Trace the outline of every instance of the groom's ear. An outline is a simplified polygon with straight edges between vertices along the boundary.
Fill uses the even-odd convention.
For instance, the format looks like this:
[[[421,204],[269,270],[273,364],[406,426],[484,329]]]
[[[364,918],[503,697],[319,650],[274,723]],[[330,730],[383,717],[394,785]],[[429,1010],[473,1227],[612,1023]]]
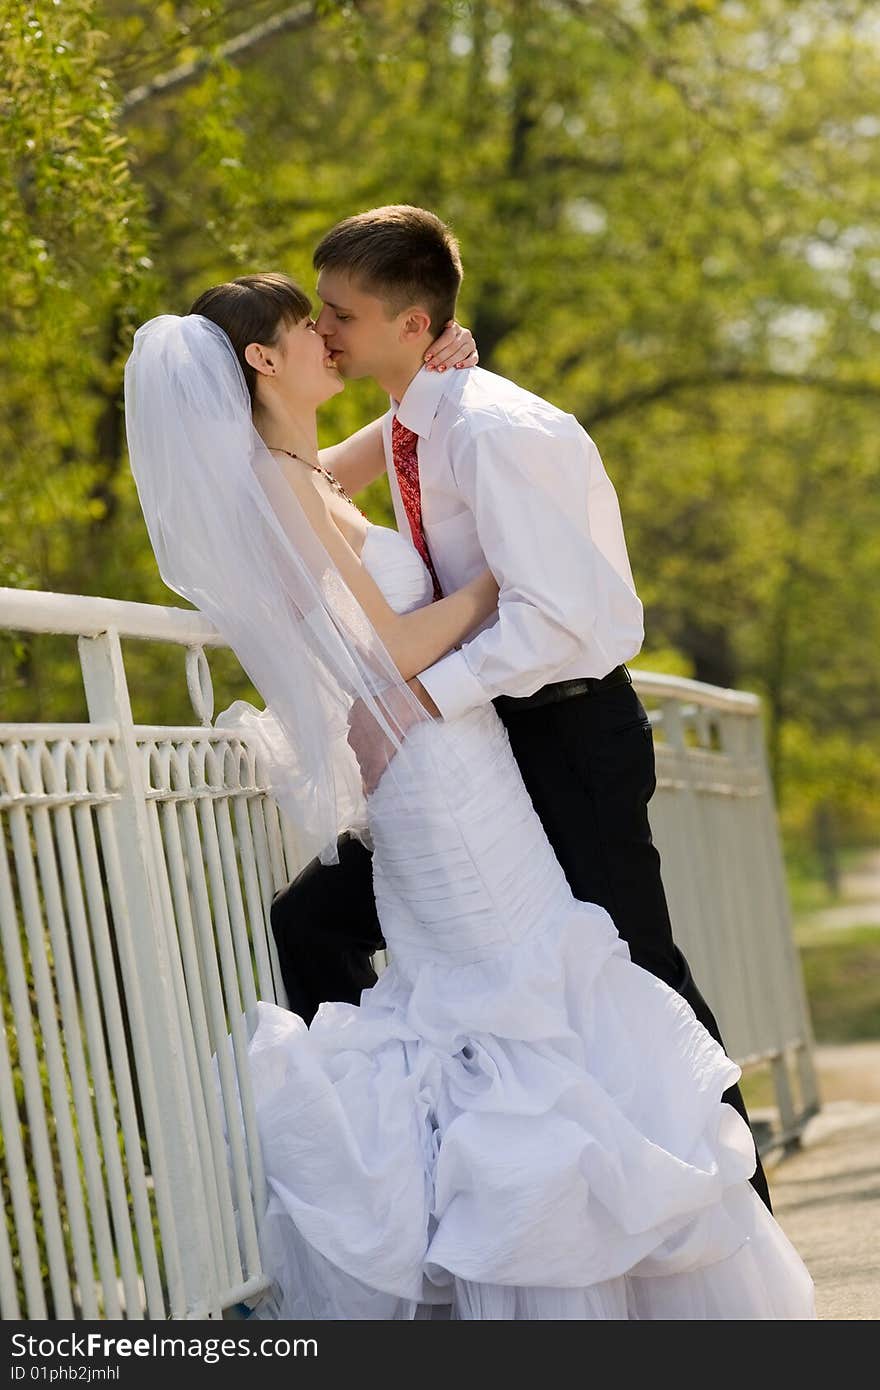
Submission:
[[[408,342],[413,342],[419,339],[426,333],[430,333],[431,327],[431,316],[426,310],[417,306],[415,306],[406,310],[402,316],[401,329],[401,341]]]

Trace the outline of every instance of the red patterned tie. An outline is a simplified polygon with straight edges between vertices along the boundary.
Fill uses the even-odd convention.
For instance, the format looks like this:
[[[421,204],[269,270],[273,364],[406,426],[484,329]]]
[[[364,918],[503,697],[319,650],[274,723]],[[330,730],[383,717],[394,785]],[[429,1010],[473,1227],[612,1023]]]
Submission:
[[[395,414],[392,423],[392,456],[401,494],[411,531],[413,543],[431,574],[435,600],[443,596],[428,549],[421,518],[421,503],[417,445],[418,435],[400,422]]]

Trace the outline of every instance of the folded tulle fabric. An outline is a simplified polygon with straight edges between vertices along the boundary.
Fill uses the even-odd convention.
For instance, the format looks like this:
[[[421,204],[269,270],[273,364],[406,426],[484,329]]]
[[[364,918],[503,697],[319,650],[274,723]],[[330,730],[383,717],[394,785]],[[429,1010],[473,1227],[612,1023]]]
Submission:
[[[249,1055],[264,1159],[276,1213],[285,1213],[304,1240],[331,1264],[370,1288],[416,1303],[432,1296],[427,1284],[449,1289],[453,1277],[484,1284],[581,1288],[630,1273],[681,1272],[725,1259],[745,1242],[741,1227],[727,1217],[721,1198],[754,1170],[754,1149],[747,1126],[720,1098],[740,1072],[695,1020],[689,1006],[651,976],[633,966],[610,930],[603,965],[596,969],[594,941],[581,916],[596,909],[575,902],[568,914],[512,957],[461,966],[424,965],[412,984],[391,966],[360,1005],[324,1004],[308,1032],[296,1016],[262,1003]],[[663,1050],[663,1086],[645,1071],[643,1057]],[[566,985],[569,972],[594,984],[572,1000]]]
[[[755,1161],[749,1129],[720,1096],[740,1073],[698,1023],[688,1005],[620,953],[609,952],[587,997],[566,1005],[565,975],[587,951],[578,905],[566,921],[553,923],[518,960],[514,979],[509,961],[461,967],[425,966],[412,990],[391,967],[360,1006],[324,1004],[309,1032],[294,1015],[262,1004],[251,1053],[259,1126],[272,1197],[260,1236],[277,1278],[273,1308],[284,1316],[415,1317],[427,1304],[450,1302],[461,1316],[503,1316],[514,1291],[551,1317],[688,1317],[688,1309],[712,1309],[706,1316],[776,1316],[811,1317],[812,1290],[801,1262],[746,1182]],[[649,1049],[663,1057],[664,1085],[658,1089],[643,1060]],[[535,1019],[547,1019],[552,993],[559,1009],[548,1034],[538,1039]],[[546,973],[550,960],[558,962],[555,991]],[[774,1271],[786,1277],[771,1298]]]

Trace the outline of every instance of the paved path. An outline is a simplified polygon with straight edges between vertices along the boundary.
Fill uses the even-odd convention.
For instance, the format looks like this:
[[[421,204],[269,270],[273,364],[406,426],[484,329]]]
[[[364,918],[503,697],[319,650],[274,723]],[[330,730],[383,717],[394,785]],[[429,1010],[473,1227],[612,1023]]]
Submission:
[[[775,1163],[771,1155],[768,1173],[776,1215],[804,1259],[816,1283],[818,1315],[822,1320],[875,1320],[880,1318],[880,1040],[842,1045],[822,1044],[814,1050],[823,1109],[807,1126],[800,1149]],[[842,879],[840,904],[811,915],[809,920],[822,928],[880,924],[880,851],[870,851]]]
[[[812,915],[810,919],[810,923],[825,928],[838,928],[843,929],[864,926],[880,926],[880,901],[866,901],[862,903],[850,903],[831,908],[824,909]]]
[[[852,1101],[880,1103],[880,1041],[863,1041],[846,1044],[819,1044],[814,1050],[819,1088],[823,1105],[827,1106],[836,1101]]]
[[[818,1315],[822,1320],[874,1320],[880,1318],[880,1102],[869,1100],[830,1100],[807,1126],[800,1149],[769,1167],[768,1173],[776,1216],[806,1262],[816,1285]],[[880,1043],[860,1046],[860,1065],[866,1062],[871,1047],[880,1058]],[[880,1068],[864,1078],[880,1092]],[[822,1049],[837,1054],[839,1066],[844,1064],[839,1055],[850,1049]]]
[[[809,915],[808,921],[822,927],[880,926],[880,851],[872,850],[862,855],[854,866],[842,875],[840,887],[841,902],[835,906],[822,909]]]

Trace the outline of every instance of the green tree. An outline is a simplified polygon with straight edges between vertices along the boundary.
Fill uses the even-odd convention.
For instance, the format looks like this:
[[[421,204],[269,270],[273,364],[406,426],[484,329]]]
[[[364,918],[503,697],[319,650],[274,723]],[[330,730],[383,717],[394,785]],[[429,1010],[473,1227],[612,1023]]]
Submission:
[[[19,114],[7,166],[15,189],[3,206],[10,294],[0,418],[5,453],[3,566],[8,582],[163,599],[125,463],[120,410],[121,368],[134,320],[164,309],[183,311],[203,285],[258,266],[284,268],[311,285],[310,247],[331,222],[357,208],[403,200],[434,206],[459,232],[467,268],[460,313],[475,328],[484,365],[514,377],[576,414],[598,442],[620,494],[635,571],[648,613],[647,665],[660,655],[703,680],[758,688],[766,697],[770,748],[789,828],[803,832],[818,799],[831,797],[861,834],[877,828],[866,807],[876,796],[880,677],[876,409],[880,278],[876,93],[880,67],[869,7],[838,0],[613,4],[594,0],[367,0],[360,4],[161,5],[81,0],[70,6],[33,5],[44,39],[27,38],[31,18],[3,25]],[[56,714],[72,701],[76,672],[54,653],[9,665],[7,705]],[[385,407],[376,388],[356,383],[326,410],[323,429],[330,440]],[[140,687],[158,717],[171,709],[158,655],[138,654]],[[387,496],[376,486],[367,504],[387,517]],[[76,59],[54,52],[69,39]]]

